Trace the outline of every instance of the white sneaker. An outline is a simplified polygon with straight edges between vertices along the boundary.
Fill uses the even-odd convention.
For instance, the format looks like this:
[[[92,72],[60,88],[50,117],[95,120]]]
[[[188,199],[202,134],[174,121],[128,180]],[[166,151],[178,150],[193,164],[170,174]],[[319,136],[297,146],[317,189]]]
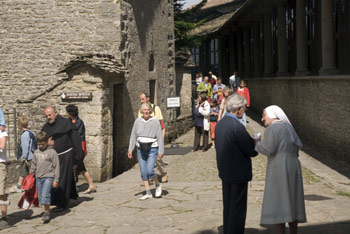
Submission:
[[[157,188],[156,186],[155,197],[157,197],[157,198],[162,196],[162,189],[160,184]]]
[[[151,198],[152,198],[152,194],[147,194],[143,195],[140,199],[141,200],[145,200]]]

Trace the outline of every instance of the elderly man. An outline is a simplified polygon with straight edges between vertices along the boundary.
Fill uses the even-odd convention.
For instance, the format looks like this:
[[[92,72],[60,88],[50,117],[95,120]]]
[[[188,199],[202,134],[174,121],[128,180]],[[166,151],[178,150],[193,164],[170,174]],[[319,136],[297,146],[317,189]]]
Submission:
[[[164,125],[162,113],[159,107],[154,104],[153,105],[150,101],[150,95],[146,93],[141,93],[140,95],[140,99],[141,105],[144,103],[149,103],[153,109],[152,117],[157,117],[160,122],[160,126],[161,124],[163,139],[165,135],[165,127]],[[168,181],[167,171],[164,163],[162,159],[157,158],[156,165],[156,166],[159,171],[161,175],[161,182],[163,182],[163,183]],[[138,113],[138,117],[139,119],[142,115],[140,111]]]
[[[44,111],[45,115],[47,119],[47,123],[43,126],[42,131],[47,133],[50,138],[54,141],[54,148],[59,156],[60,168],[60,176],[59,183],[58,187],[53,190],[52,199],[52,204],[57,206],[53,211],[59,212],[67,208],[70,199],[77,199],[78,195],[76,189],[75,181],[73,174],[73,156],[78,158],[83,157],[83,153],[81,145],[81,140],[78,132],[76,128],[71,121],[59,115],[56,110],[53,106],[47,106]]]
[[[255,141],[253,140],[239,120],[244,115],[246,102],[245,98],[235,93],[228,98],[226,109],[227,107],[227,113],[217,124],[215,130],[215,145],[217,157],[217,164],[219,172],[219,176],[222,180],[223,198],[223,212],[224,234],[243,234],[244,231],[247,207],[247,195],[248,183],[252,178],[252,170],[251,157],[257,156],[257,152],[254,149],[255,145]]]

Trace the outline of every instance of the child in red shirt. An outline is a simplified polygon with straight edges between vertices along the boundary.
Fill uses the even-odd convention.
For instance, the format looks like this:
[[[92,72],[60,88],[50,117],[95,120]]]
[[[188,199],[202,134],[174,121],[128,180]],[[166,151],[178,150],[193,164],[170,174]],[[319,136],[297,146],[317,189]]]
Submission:
[[[251,106],[250,105],[250,97],[249,90],[246,86],[246,82],[243,80],[241,80],[239,84],[239,86],[236,91],[237,93],[246,98],[247,102],[247,107]]]

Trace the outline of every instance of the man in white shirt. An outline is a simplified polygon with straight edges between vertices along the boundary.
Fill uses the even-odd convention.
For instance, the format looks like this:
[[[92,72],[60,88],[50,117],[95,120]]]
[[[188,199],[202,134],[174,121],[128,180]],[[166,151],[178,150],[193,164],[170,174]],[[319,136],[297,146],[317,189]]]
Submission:
[[[240,76],[239,78],[238,73],[236,70],[233,75],[229,77],[230,86],[236,90],[240,81]]]

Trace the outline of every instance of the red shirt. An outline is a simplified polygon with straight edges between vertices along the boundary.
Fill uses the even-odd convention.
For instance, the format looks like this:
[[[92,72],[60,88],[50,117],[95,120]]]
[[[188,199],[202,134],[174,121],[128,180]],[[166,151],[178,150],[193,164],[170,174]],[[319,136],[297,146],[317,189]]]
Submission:
[[[246,87],[242,88],[244,89],[238,87],[236,91],[237,93],[246,98],[247,102],[247,107],[251,106],[250,105],[250,98],[249,89]]]
[[[212,86],[213,88],[216,83],[216,80],[213,78],[209,80],[209,82]]]

